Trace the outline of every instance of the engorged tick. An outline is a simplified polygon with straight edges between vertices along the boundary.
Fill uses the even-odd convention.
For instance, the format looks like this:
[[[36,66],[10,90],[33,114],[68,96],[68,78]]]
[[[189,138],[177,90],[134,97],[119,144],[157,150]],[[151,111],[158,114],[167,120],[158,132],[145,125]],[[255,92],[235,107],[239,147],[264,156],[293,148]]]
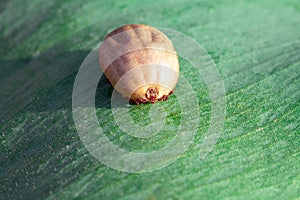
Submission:
[[[178,57],[172,43],[164,33],[153,27],[141,24],[129,24],[116,29],[107,35],[101,45],[99,51],[99,63],[104,73],[110,82],[122,96],[129,99],[136,104],[140,104],[149,102],[154,103],[157,101],[165,101],[172,94],[178,80],[179,74],[179,66]]]

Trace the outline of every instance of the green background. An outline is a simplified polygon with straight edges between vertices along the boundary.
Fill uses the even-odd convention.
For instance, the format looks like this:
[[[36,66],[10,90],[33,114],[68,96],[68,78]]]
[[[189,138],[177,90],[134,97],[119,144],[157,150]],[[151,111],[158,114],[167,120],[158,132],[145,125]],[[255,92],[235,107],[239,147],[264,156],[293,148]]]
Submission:
[[[271,0],[235,1],[189,1],[171,0],[154,2],[134,0],[128,1],[71,1],[3,0],[0,4],[0,128],[1,132],[0,157],[0,199],[172,199],[300,199],[300,138],[299,134],[300,94],[300,4],[298,0],[275,1]],[[194,142],[186,153],[169,166],[157,171],[140,174],[133,174],[117,171],[102,164],[92,157],[82,144],[74,126],[71,107],[73,85],[79,66],[90,51],[104,38],[107,33],[117,27],[129,23],[142,23],[157,27],[174,29],[191,37],[204,47],[214,60],[224,81],[226,92],[226,105],[227,113],[223,130],[215,147],[203,160],[199,159],[199,154],[196,144],[201,143],[202,137],[207,130],[210,119],[210,102],[206,85],[194,76],[191,66],[181,58],[181,72],[191,83],[199,101],[200,113],[200,124]],[[180,110],[175,95],[169,101],[160,103],[168,110],[167,124],[163,131],[153,139],[147,140],[135,139],[119,131],[114,122],[111,112],[109,99],[112,87],[103,79],[96,100],[97,114],[105,132],[113,142],[127,149],[137,151],[150,151],[161,148],[171,140],[180,122]],[[150,122],[148,111],[151,105],[132,106],[131,117],[142,125]]]

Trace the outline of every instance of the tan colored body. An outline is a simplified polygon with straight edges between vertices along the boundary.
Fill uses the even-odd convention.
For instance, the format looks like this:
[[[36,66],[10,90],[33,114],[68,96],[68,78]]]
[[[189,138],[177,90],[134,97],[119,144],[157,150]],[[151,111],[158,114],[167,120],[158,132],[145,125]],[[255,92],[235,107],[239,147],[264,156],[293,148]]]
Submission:
[[[158,100],[166,100],[167,97],[174,88],[177,82],[179,74],[179,66],[178,57],[172,43],[165,34],[154,28],[149,26],[138,24],[134,24],[132,25],[126,25],[115,30],[109,33],[101,45],[99,51],[99,62],[104,73],[115,89],[125,97],[129,98],[134,101],[140,103],[144,103],[149,101],[153,103]]]

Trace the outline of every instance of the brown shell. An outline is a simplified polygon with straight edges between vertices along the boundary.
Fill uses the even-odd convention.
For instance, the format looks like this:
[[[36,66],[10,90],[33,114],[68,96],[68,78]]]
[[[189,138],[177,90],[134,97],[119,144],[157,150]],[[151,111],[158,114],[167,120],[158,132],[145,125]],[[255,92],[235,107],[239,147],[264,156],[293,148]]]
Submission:
[[[172,43],[164,33],[150,26],[139,24],[132,24],[130,25],[126,25],[116,29],[107,35],[100,47],[99,52],[99,63],[104,73],[115,89],[125,97],[130,99],[138,104],[149,102],[154,103],[158,100],[166,100],[173,90],[177,82],[179,74],[179,66],[178,57]]]

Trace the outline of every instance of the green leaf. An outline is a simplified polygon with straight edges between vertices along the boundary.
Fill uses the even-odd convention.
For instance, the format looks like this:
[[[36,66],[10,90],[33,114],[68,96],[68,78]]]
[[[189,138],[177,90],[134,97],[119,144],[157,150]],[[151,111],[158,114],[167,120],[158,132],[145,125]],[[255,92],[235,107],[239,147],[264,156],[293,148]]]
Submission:
[[[0,199],[202,199],[300,199],[300,133],[299,129],[300,101],[300,34],[300,4],[297,0],[267,1],[223,1],[169,0],[156,2],[135,0],[106,2],[102,1],[21,1],[0,1],[0,111]],[[200,159],[199,148],[209,127],[212,112],[208,89],[203,79],[199,79],[188,60],[180,59],[180,72],[190,83],[197,97],[198,105],[190,105],[200,108],[199,124],[195,124],[191,118],[191,126],[199,127],[197,133],[187,151],[171,164],[159,170],[146,173],[127,173],[110,168],[93,157],[81,141],[75,126],[72,113],[72,93],[75,80],[79,67],[91,50],[114,28],[128,23],[142,23],[157,27],[174,29],[191,37],[205,48],[215,62],[225,84],[226,96],[226,116],[225,123],[217,143],[208,155]],[[99,83],[95,99],[97,118],[105,134],[112,142],[120,147],[133,152],[152,152],[169,144],[176,135],[183,115],[178,98],[174,95],[167,101],[158,103],[167,113],[165,126],[159,133],[149,138],[136,138],[121,130],[114,118],[110,104],[113,87],[102,77]],[[138,106],[128,105],[131,120],[142,126],[159,123],[161,118],[150,118],[152,104]]]

